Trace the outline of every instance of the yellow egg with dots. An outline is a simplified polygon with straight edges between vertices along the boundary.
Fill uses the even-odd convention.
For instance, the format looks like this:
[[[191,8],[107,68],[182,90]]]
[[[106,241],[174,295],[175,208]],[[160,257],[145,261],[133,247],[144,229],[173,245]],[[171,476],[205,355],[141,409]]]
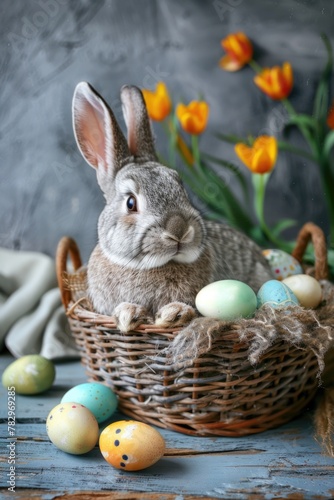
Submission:
[[[114,467],[118,469],[129,471],[137,471],[149,467],[158,461],[163,455],[165,451],[165,443],[164,439],[158,431],[151,426],[141,422],[131,420],[129,421],[120,421],[112,423],[103,430],[100,436],[99,444],[101,452],[106,461]]]
[[[299,275],[290,276],[284,279],[283,281],[293,292],[298,299],[302,307],[315,309],[319,305],[322,299],[322,291],[320,283],[316,279],[311,276],[304,274],[297,274]]]
[[[59,404],[51,410],[47,418],[46,425],[47,434],[52,443],[59,449],[67,453],[78,455],[86,453],[93,449],[97,443],[99,438],[99,427],[96,419],[89,409],[81,404],[73,402],[67,402]]]

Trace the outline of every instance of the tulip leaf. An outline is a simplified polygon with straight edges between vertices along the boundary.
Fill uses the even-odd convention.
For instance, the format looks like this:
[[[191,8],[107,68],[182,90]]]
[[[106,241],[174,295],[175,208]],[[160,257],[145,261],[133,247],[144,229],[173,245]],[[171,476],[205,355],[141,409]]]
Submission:
[[[334,280],[334,249],[329,249],[327,254],[329,271],[330,276],[328,277],[333,280]]]
[[[213,206],[212,200],[211,200],[210,196],[207,196],[205,191],[203,191],[203,186],[199,185],[197,179],[192,177],[183,171],[178,171],[181,177],[184,182],[190,189],[197,198],[202,201],[206,204],[208,208]],[[223,217],[227,217],[226,213],[222,204],[219,207],[214,205],[214,212],[218,214]]]
[[[243,225],[241,220],[236,221],[233,216],[229,203],[228,198],[229,198],[227,193],[222,193],[221,191],[217,191],[217,193],[210,193],[203,189],[203,184],[196,183],[196,185],[187,182],[192,191],[198,199],[205,203],[207,209],[205,213],[209,213],[209,217],[212,219],[217,219],[222,218],[228,221],[232,225],[238,228],[245,232],[246,226],[247,225]]]
[[[317,161],[313,155],[302,149],[296,147],[290,143],[285,141],[277,141],[278,147],[280,151],[285,151],[290,152],[299,156],[301,156],[311,161],[315,162]]]
[[[311,116],[304,114],[296,114],[292,116],[291,116],[285,126],[285,128],[289,128],[291,126],[305,127],[306,126],[312,131],[316,131],[317,127],[317,124],[315,120]]]
[[[300,130],[302,134],[307,142],[310,148],[315,161],[317,162],[318,160],[319,151],[317,138],[319,130],[318,122],[310,116],[303,114],[293,114],[284,128],[285,135],[289,129],[293,126],[297,126]]]
[[[249,235],[260,247],[265,248],[269,248],[270,242],[263,232],[259,225],[255,225],[249,230]]]
[[[248,140],[246,140],[243,138],[232,134],[224,135],[226,134],[216,133],[215,136],[219,139],[225,142],[233,144],[242,143],[244,143],[248,145]]]
[[[331,130],[327,135],[325,138],[323,148],[323,154],[325,157],[329,157],[331,151],[334,145],[334,130]]]
[[[328,111],[329,90],[329,86],[333,67],[333,57],[331,44],[327,36],[323,34],[322,39],[326,48],[327,52],[327,62],[319,82],[314,101],[313,116],[322,126],[324,128]]]
[[[246,179],[242,174],[239,169],[238,166],[233,163],[213,156],[202,152],[202,156],[209,161],[225,168],[234,174],[236,178],[239,182],[243,192],[243,194],[247,200],[249,196],[247,183]]]
[[[278,236],[281,232],[287,229],[296,225],[297,223],[297,221],[292,219],[283,219],[274,225],[274,226],[271,230],[274,235],[274,236]]]
[[[235,227],[237,227],[248,234],[253,223],[247,212],[241,207],[240,203],[221,177],[209,167],[206,163],[202,162],[203,175],[202,179],[199,179],[200,183],[198,196],[204,200],[203,193],[207,199],[210,198],[211,206],[223,207],[229,222]],[[211,194],[208,188],[212,188],[212,192]]]

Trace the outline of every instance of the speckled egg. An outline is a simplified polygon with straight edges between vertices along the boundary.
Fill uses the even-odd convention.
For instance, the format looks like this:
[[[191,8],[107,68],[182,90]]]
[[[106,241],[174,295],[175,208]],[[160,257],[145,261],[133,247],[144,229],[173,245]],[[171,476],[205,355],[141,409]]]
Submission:
[[[90,383],[85,383],[77,385],[66,392],[61,401],[62,402],[75,402],[80,403],[89,409],[95,417],[98,423],[100,423],[110,418],[117,408],[117,397],[109,387],[97,382],[92,382]]]
[[[270,280],[263,284],[258,293],[257,297],[258,307],[263,307],[261,306],[268,305],[277,309],[286,307],[299,305],[299,301],[290,288],[284,283],[279,281],[274,280]]]
[[[276,279],[281,281],[282,280],[289,276],[297,274],[302,274],[303,270],[299,262],[293,257],[286,252],[282,250],[276,249],[267,249],[262,252],[265,257],[268,261],[270,267],[274,273]]]
[[[257,306],[257,300],[255,292],[246,284],[237,280],[222,280],[211,283],[200,290],[196,297],[196,307],[200,313],[204,316],[210,317],[221,320],[230,321],[242,317],[247,318],[253,315]]]
[[[53,362],[39,355],[26,355],[16,360],[5,369],[2,376],[2,383],[4,387],[14,386],[16,391],[18,394],[29,395],[37,394],[48,390],[52,385],[55,378],[55,368]]]
[[[99,444],[101,452],[106,461],[116,468],[129,471],[135,471],[144,469],[156,463],[163,455],[165,451],[165,441],[159,432],[149,425],[136,421],[119,421],[109,425],[102,432],[100,436]]]
[[[47,417],[46,426],[47,433],[51,441],[56,447],[65,452],[78,455],[86,453],[93,449],[98,442],[99,434],[99,427],[96,419],[92,413],[84,406],[80,404],[72,402],[61,403],[52,409]]]
[[[316,279],[311,276],[304,274],[299,275],[291,276],[283,280],[283,281],[293,292],[299,301],[301,306],[308,308],[316,308],[320,303],[322,299],[322,291],[320,283]]]

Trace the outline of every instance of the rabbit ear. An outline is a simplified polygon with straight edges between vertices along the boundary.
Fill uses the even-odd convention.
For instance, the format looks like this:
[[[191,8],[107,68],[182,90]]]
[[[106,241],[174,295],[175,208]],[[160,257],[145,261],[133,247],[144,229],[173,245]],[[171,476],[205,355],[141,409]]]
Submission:
[[[147,112],[146,105],[141,91],[138,87],[132,86],[123,86],[121,90],[121,99],[123,106],[123,113],[128,131],[128,145],[131,153],[134,157],[141,158],[150,161],[156,161],[157,157],[154,146],[154,143],[149,118]]]
[[[113,178],[124,163],[124,159],[130,156],[130,152],[125,138],[111,110],[100,95],[87,82],[81,82],[77,86],[74,93],[72,106],[73,126],[76,139],[79,148],[83,156],[90,165],[97,170],[97,176],[98,182],[102,190],[106,193],[110,188]]]

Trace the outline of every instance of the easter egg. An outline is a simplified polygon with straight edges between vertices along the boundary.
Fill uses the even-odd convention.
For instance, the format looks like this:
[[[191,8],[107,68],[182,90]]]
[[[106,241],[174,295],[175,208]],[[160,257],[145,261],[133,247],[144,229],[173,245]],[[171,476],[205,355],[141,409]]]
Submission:
[[[106,461],[116,468],[129,471],[135,471],[144,469],[156,463],[163,455],[165,451],[165,441],[159,432],[149,425],[136,421],[119,421],[111,424],[104,429],[100,436],[99,444],[101,452]]]
[[[110,418],[117,408],[117,397],[109,387],[97,382],[92,382],[90,383],[85,383],[77,385],[66,392],[61,401],[62,402],[75,402],[80,403],[89,409],[95,417],[98,423],[100,423]]]
[[[274,274],[277,280],[282,280],[289,276],[297,274],[302,274],[303,270],[299,262],[293,257],[286,252],[282,250],[276,249],[267,249],[262,252],[268,262],[270,267]]]
[[[292,291],[285,283],[275,280],[270,280],[263,284],[258,293],[257,296],[258,307],[262,307],[264,305],[268,305],[274,308],[282,308],[290,306],[294,306],[299,305],[299,301]]]
[[[242,317],[247,318],[253,315],[257,306],[257,300],[255,292],[246,284],[237,280],[222,280],[211,283],[200,290],[196,297],[195,303],[198,310],[203,316],[211,317],[216,319],[230,321]]]
[[[12,362],[4,371],[2,377],[2,383],[4,387],[14,386],[16,391],[18,394],[29,395],[37,394],[48,390],[52,385],[55,378],[55,368],[53,363],[49,360],[39,355],[26,355]]]
[[[51,410],[47,418],[46,425],[47,433],[51,441],[56,447],[65,452],[72,454],[83,454],[88,452],[94,448],[98,441],[99,435],[99,426],[93,414],[84,406],[80,404],[71,402],[67,402],[59,404]]]
[[[322,299],[322,291],[321,286],[317,280],[311,276],[304,274],[299,274],[301,275],[296,275],[286,278],[281,282],[286,284],[293,292],[299,301],[301,306],[308,308],[316,308],[320,303]]]

